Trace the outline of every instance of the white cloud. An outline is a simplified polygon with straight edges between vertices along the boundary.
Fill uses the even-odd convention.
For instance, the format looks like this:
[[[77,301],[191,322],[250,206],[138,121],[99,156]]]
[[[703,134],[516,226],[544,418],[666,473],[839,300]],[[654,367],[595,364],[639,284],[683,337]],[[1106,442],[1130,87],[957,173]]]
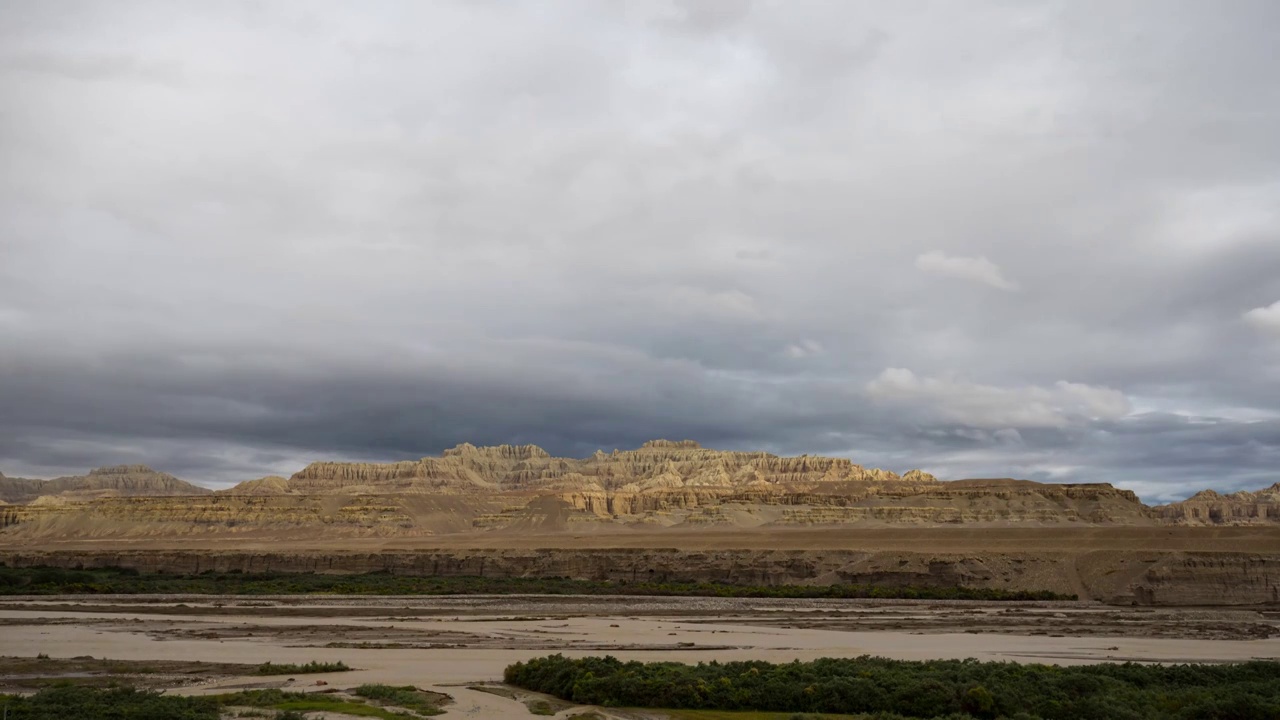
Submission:
[[[820,343],[811,339],[804,339],[797,343],[788,345],[785,352],[788,357],[795,359],[801,359],[811,357],[822,353],[824,349]]]
[[[1022,445],[1024,441],[1018,430],[1011,428],[1004,428],[993,433],[993,438],[1002,443]]]
[[[960,279],[980,283],[1006,291],[1015,291],[1019,288],[1018,284],[1005,278],[1000,267],[983,256],[977,257],[949,256],[942,252],[934,251],[920,255],[916,258],[915,265],[921,271],[934,276]]]
[[[0,305],[0,328],[7,325],[14,327],[22,325],[26,320],[26,314],[20,310]]]
[[[1250,243],[1273,235],[1280,227],[1280,183],[1269,182],[1262,184],[1241,184],[1194,189],[1176,193],[1168,201],[1164,216],[1147,237],[1147,242],[1167,253],[1171,251],[1193,256],[1220,253],[1240,244]]]
[[[1060,381],[1049,387],[1029,386],[1007,388],[974,383],[955,378],[921,377],[906,368],[888,368],[868,384],[866,390],[873,401],[881,404],[898,406],[926,421],[959,424],[963,426],[1000,430],[1002,439],[1014,439],[1007,430],[1021,428],[1061,428],[1092,419],[1117,419],[1130,413],[1130,403],[1124,394],[1114,389]]]
[[[1280,333],[1280,300],[1268,306],[1256,308],[1243,314],[1245,322],[1260,330]]]

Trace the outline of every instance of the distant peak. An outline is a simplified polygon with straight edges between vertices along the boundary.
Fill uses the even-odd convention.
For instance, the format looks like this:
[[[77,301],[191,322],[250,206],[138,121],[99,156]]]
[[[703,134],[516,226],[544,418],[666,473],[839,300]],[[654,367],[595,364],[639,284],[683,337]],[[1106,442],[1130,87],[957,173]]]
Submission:
[[[478,447],[470,443],[462,443],[443,452],[443,457],[449,457],[469,455],[478,455],[495,457],[525,459],[550,457],[549,453],[537,445],[527,444],[518,446],[505,444],[496,446],[484,446]]]
[[[1191,496],[1188,500],[1219,500],[1223,498],[1223,495],[1212,489],[1206,489],[1198,492]]]
[[[151,474],[155,474],[155,471],[147,465],[137,464],[129,465],[107,466],[94,469],[89,472],[89,476],[114,475]]]
[[[676,441],[664,439],[655,439],[644,443],[641,449],[660,448],[685,449],[701,449],[702,447],[697,441],[691,440],[684,440]]]

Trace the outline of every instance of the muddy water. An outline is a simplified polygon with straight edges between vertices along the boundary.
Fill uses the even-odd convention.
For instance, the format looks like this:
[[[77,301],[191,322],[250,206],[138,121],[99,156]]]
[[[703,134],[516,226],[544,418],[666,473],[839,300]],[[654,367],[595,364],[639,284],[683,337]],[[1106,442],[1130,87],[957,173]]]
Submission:
[[[889,618],[941,619],[930,631],[788,626],[786,611],[773,602],[765,609],[745,603],[725,608],[727,617],[710,614],[670,614],[672,606],[619,599],[607,604],[592,602],[588,613],[568,599],[552,605],[535,605],[536,615],[519,599],[469,603],[453,599],[414,599],[411,608],[440,615],[397,616],[405,608],[382,599],[347,598],[327,601],[324,606],[290,606],[294,616],[271,616],[272,604],[263,607],[263,616],[225,614],[210,606],[185,608],[181,614],[150,612],[123,599],[114,611],[101,611],[103,600],[93,598],[94,611],[79,610],[75,599],[38,607],[0,602],[0,655],[70,657],[82,655],[131,660],[193,660],[234,663],[343,661],[358,671],[300,677],[305,684],[320,680],[341,688],[368,682],[417,685],[452,695],[457,700],[445,717],[498,718],[528,714],[516,701],[465,689],[464,684],[499,680],[507,664],[556,651],[573,656],[608,653],[624,659],[692,661],[756,659],[774,661],[869,654],[901,659],[965,658],[1070,664],[1126,660],[1158,662],[1215,662],[1280,657],[1280,637],[1248,640],[1150,636],[1179,618],[1161,614],[1147,631],[1127,617],[1114,619],[1124,636],[1083,636],[1057,632],[1075,621],[1097,623],[1098,607],[1030,607],[1026,613],[1042,612],[1059,636],[965,631],[976,617],[1006,612],[1009,606],[902,604],[881,607]],[[437,638],[443,646],[414,648],[324,647],[329,641],[358,637],[363,643],[430,643]],[[182,691],[201,693],[247,684],[286,683],[285,679],[227,678]],[[1227,614],[1216,620],[1239,623],[1242,616]],[[874,606],[858,605],[862,614],[877,615]],[[1204,620],[1202,611],[1187,611],[1188,619]],[[800,620],[814,614],[807,611],[790,616]],[[1261,612],[1256,615],[1266,623],[1276,620]],[[368,610],[369,616],[348,615]]]

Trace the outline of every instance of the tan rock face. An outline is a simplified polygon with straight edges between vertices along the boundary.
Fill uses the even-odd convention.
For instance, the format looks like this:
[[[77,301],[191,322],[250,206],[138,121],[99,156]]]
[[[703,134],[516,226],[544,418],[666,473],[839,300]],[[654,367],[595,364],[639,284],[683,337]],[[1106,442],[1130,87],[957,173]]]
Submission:
[[[903,474],[858,466],[847,459],[810,456],[782,457],[762,452],[724,452],[701,447],[694,441],[656,440],[633,450],[599,451],[586,458],[558,458],[533,445],[481,447],[463,443],[438,456],[393,463],[313,463],[290,478],[263,477],[214,494],[143,466],[118,466],[51,481],[0,478],[0,523],[8,537],[49,538],[67,536],[125,537],[260,532],[346,537],[421,536],[474,532],[624,531],[629,527],[784,527],[834,525],[1127,525],[1253,523],[1280,523],[1280,485],[1259,492],[1224,495],[1206,491],[1183,503],[1153,509],[1143,505],[1133,493],[1104,484],[1047,484],[1011,479],[980,479],[942,482],[916,469]]]
[[[231,488],[215,491],[216,495],[237,495],[246,496],[269,495],[282,495],[290,493],[288,479],[278,476],[267,476],[261,478],[245,481]]]
[[[850,481],[894,482],[904,480],[917,483],[934,482],[933,476],[915,470],[902,477],[887,471],[860,467],[847,459],[805,456],[788,458],[761,452],[724,452],[703,448],[694,441],[655,440],[631,451],[598,452],[587,458],[556,458],[534,445],[481,447],[465,444],[446,450],[441,457],[385,464],[313,463],[290,479],[288,488],[308,492],[339,492],[354,485],[404,492],[558,490],[632,494],[648,490],[687,487],[733,488],[753,483],[780,484]]]
[[[1244,525],[1280,523],[1280,482],[1269,487],[1255,492],[1244,491],[1223,495],[1211,490],[1205,490],[1181,502],[1153,508],[1153,514],[1169,523],[1195,525]]]
[[[166,473],[158,472],[144,465],[125,465],[95,469],[83,476],[71,476],[48,480],[34,480],[0,477],[0,500],[12,503],[28,503],[42,496],[56,496],[85,500],[97,497],[116,496],[179,496],[208,494],[210,490],[186,482]]]
[[[557,496],[574,510],[603,517],[627,517],[674,510],[686,510],[729,501],[776,500],[787,492],[852,483],[929,485],[937,482],[931,475],[915,470],[901,477],[889,471],[863,468],[846,459],[804,456],[787,458],[761,452],[724,452],[703,448],[694,441],[655,440],[629,451],[598,452],[586,458],[556,458],[535,445],[478,447],[467,443],[445,451],[442,456],[388,464],[313,463],[289,479],[282,492],[306,494],[386,493],[390,494],[439,493],[467,495],[520,493]],[[516,518],[511,514],[477,520],[477,526],[494,527]]]
[[[27,502],[41,495],[41,490],[47,481],[32,479],[0,476],[0,500],[9,503],[18,503]]]
[[[1103,485],[1051,485],[1015,480],[974,480],[945,483],[917,470],[900,476],[888,471],[864,468],[844,459],[709,450],[689,441],[655,441],[633,451],[598,452],[585,459],[555,458],[535,446],[455,447],[436,458],[386,464],[314,463],[290,478],[264,477],[209,496],[167,497],[102,497],[92,503],[30,503],[5,509],[3,522],[11,536],[56,538],[69,533],[96,538],[274,532],[299,537],[320,532],[326,537],[413,537],[472,532],[625,531],[627,527],[784,527],[839,524],[980,525],[1029,524],[1150,525],[1157,522],[1132,493]]]

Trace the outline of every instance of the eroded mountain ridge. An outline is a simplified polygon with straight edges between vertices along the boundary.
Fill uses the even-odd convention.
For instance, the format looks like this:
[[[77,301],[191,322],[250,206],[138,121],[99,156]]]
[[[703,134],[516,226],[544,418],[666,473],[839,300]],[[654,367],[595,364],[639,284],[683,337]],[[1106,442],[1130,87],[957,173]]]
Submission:
[[[290,478],[284,492],[325,493],[358,491],[444,492],[578,491],[614,493],[640,492],[653,489],[712,487],[734,488],[834,482],[935,482],[935,477],[914,469],[902,476],[885,470],[865,468],[846,459],[814,456],[783,457],[763,452],[728,452],[702,448],[697,442],[654,440],[636,450],[597,452],[583,459],[554,457],[536,445],[479,447],[466,443],[444,451],[442,456],[388,464],[314,462]]]
[[[205,533],[324,533],[355,536],[423,536],[469,532],[595,530],[641,526],[742,528],[852,524],[979,525],[1061,525],[1255,524],[1280,522],[1280,485],[1258,493],[1202,493],[1182,503],[1150,509],[1129,491],[1102,484],[1048,484],[1004,478],[944,482],[916,469],[902,474],[860,466],[847,459],[815,456],[783,457],[763,452],[726,452],[704,448],[694,441],[654,440],[635,450],[599,451],[585,458],[556,458],[535,445],[456,446],[435,457],[391,463],[314,462],[289,478],[268,476],[213,493],[142,465],[98,469],[86,475],[47,481],[0,478],[0,524],[8,535],[108,537]]]
[[[181,480],[167,473],[158,472],[145,465],[121,465],[97,468],[85,475],[61,477],[49,480],[6,477],[0,472],[0,501],[7,503],[29,503],[41,497],[59,497],[76,500],[82,500],[110,496],[177,496],[209,494],[211,490]]]

